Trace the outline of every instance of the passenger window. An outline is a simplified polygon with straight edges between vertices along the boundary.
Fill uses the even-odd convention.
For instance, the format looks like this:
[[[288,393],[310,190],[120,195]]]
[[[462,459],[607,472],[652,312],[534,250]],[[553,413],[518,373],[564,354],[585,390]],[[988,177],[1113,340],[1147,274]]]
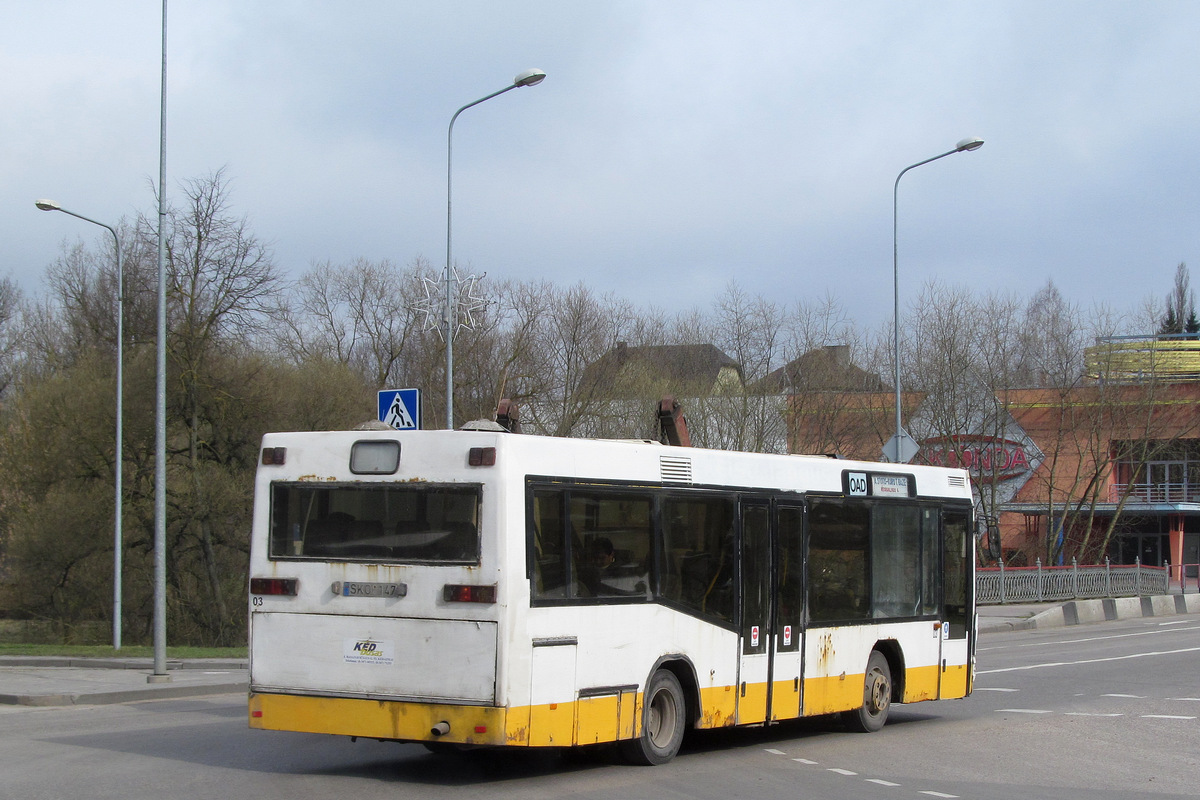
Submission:
[[[810,609],[812,621],[850,621],[868,619],[871,613],[868,570],[869,512],[865,504],[847,504],[833,500],[814,500],[811,506],[809,522],[810,539],[809,548]]]
[[[660,555],[662,574],[659,595],[665,599],[676,602],[701,614],[725,621],[733,621],[735,605],[734,578],[734,531],[735,505],[732,498],[710,497],[693,499],[669,498],[663,503],[663,551]]]

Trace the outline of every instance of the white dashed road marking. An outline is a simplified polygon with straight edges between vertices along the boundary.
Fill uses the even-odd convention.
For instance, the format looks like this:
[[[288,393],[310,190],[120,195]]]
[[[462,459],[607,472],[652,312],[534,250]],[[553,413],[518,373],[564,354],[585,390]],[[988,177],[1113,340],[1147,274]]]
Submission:
[[[1195,716],[1167,715],[1142,715],[1141,718],[1148,719],[1159,719],[1182,720],[1194,720],[1198,718]]]
[[[901,787],[903,784],[879,778],[862,778],[863,782],[871,783],[880,786],[892,788]],[[957,800],[960,796],[929,790],[918,790],[918,794],[950,800]],[[825,768],[829,772],[848,777],[857,777],[860,773],[842,768]],[[812,760],[793,756],[792,761],[801,764],[812,766],[818,766],[819,762]],[[774,748],[765,748],[764,751],[773,755],[787,755],[784,751]]]

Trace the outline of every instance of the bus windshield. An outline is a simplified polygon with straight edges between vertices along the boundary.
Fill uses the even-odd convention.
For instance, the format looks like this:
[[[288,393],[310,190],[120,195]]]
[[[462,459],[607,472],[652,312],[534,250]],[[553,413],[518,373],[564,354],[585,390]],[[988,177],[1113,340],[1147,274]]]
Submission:
[[[359,560],[428,563],[478,564],[479,558],[478,514],[480,486],[416,484],[350,484],[276,483],[272,485],[271,526],[269,556],[272,560],[284,559]]]

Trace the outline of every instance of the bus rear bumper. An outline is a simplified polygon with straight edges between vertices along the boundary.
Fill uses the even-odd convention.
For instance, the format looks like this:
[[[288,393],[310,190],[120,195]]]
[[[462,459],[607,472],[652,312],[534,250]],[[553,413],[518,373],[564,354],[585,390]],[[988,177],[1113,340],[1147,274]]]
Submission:
[[[399,701],[274,693],[250,692],[248,704],[249,728],[257,729],[330,734],[398,741],[433,742],[481,746],[527,745],[525,726],[509,731],[506,726],[507,708],[500,707],[422,703]]]

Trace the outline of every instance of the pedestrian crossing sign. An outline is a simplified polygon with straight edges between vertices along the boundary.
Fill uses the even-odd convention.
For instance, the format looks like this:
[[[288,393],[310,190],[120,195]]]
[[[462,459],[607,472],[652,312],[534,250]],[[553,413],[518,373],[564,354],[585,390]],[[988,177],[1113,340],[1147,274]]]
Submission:
[[[382,390],[378,392],[378,419],[393,428],[399,430],[419,430],[421,426],[421,415],[420,390],[415,388],[394,390]]]

